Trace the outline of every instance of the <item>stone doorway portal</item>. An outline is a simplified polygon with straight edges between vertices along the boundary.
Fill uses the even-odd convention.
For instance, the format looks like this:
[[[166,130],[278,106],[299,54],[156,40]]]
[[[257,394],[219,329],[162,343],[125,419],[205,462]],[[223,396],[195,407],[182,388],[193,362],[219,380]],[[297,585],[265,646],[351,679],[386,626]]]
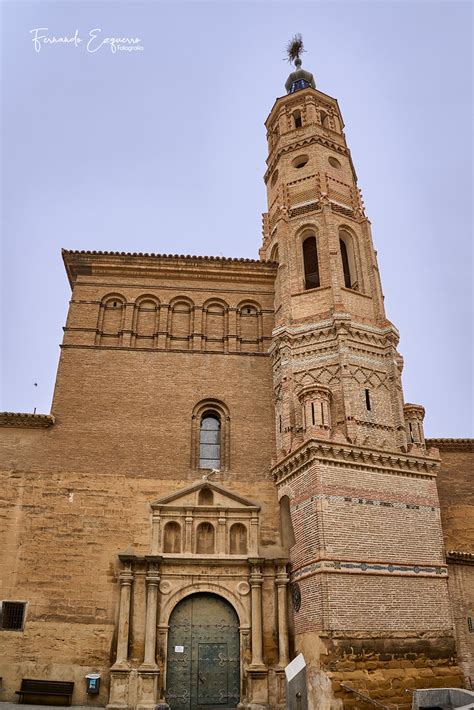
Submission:
[[[225,710],[236,707],[240,699],[240,661],[239,620],[235,611],[227,601],[216,595],[204,593],[196,593],[179,602],[170,615],[167,658],[166,698],[171,710]]]

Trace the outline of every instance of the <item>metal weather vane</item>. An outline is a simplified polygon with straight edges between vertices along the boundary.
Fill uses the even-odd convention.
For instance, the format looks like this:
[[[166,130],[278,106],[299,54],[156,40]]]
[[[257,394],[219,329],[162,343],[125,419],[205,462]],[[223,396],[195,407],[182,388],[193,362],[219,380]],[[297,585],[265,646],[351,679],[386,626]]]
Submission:
[[[287,61],[290,63],[301,64],[301,60],[300,55],[306,51],[304,48],[302,36],[299,32],[293,36],[293,37],[288,43],[286,49],[287,57]]]

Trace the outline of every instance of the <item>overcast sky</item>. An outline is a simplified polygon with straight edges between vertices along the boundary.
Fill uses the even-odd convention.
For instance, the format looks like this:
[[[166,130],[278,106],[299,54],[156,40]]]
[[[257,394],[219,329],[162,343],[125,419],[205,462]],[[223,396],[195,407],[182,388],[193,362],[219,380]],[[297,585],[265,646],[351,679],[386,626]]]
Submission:
[[[377,249],[388,316],[401,332],[400,350],[405,359],[404,382],[405,400],[426,406],[425,433],[432,437],[472,437],[471,363],[472,359],[472,251],[472,6],[470,2],[242,2],[43,2],[15,2],[2,2],[1,193],[2,245],[1,410],[49,412],[70,290],[60,256],[60,248],[256,257],[261,240],[261,214],[266,208],[264,182],[266,147],[264,121],[277,97],[283,95],[289,67],[282,59],[288,38],[301,31],[307,49],[302,65],[314,73],[318,89],[338,99]],[[141,50],[112,52],[103,37],[139,38]],[[33,43],[35,36],[77,38],[68,44]]]

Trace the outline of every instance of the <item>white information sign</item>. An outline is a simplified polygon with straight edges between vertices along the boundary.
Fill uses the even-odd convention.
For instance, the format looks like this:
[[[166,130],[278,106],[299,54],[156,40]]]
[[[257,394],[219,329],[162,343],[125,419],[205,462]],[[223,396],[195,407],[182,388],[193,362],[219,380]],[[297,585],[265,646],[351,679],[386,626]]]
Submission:
[[[175,653],[183,653],[184,651],[184,646],[175,646]]]
[[[287,665],[285,669],[285,673],[287,681],[290,682],[300,671],[304,669],[306,665],[303,654],[300,654]]]

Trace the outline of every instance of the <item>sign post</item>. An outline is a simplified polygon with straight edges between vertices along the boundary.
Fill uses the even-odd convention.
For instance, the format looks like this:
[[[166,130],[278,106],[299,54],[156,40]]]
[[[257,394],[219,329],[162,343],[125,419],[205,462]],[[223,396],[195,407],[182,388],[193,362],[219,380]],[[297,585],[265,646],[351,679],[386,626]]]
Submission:
[[[302,653],[300,654],[286,666],[285,671],[286,699],[286,706],[287,710],[307,710],[308,706],[307,695],[307,685],[306,664]]]

